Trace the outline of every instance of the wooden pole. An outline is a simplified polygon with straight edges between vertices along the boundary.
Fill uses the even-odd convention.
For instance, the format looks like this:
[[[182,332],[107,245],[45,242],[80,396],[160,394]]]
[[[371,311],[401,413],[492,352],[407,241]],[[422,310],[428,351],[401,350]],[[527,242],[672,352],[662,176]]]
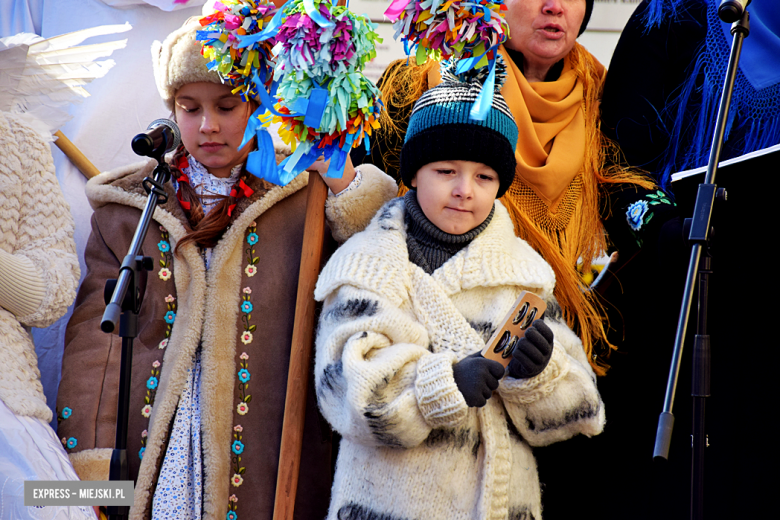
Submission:
[[[275,520],[292,520],[298,483],[310,368],[315,326],[315,303],[313,295],[322,258],[325,229],[325,203],[328,188],[318,172],[309,172],[308,193],[300,269],[287,386],[273,518]]]
[[[58,137],[55,143],[68,158],[81,172],[87,179],[90,179],[100,173],[100,172],[86,157],[59,129],[54,135]]]

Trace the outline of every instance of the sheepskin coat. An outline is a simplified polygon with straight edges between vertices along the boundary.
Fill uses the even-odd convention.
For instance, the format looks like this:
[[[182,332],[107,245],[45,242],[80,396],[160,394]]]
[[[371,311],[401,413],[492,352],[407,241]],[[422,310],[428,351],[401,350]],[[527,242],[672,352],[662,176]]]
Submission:
[[[274,186],[251,176],[246,182],[255,193],[238,201],[233,222],[212,251],[208,270],[199,248],[193,242],[182,246],[176,257],[172,252],[187,230],[186,218],[169,182],[166,186],[169,200],[157,208],[142,250],[156,262],[153,271],[149,273],[133,353],[128,444],[130,475],[136,482],[131,518],[148,518],[177,406],[197,349],[201,347],[201,432],[203,463],[203,518],[224,520],[230,510],[240,518],[270,519],[272,515],[304,223],[307,175],[303,173],[285,187]],[[140,181],[152,172],[154,161],[102,174],[88,182],[87,193],[95,210],[86,255],[88,272],[78,294],[75,311],[68,326],[59,397],[60,434],[82,479],[106,479],[115,435],[121,340],[116,334],[102,334],[99,326],[104,308],[103,289],[106,279],[116,277],[147,198]],[[295,518],[308,520],[325,516],[331,481],[331,432],[318,413],[314,396],[309,395]],[[361,186],[329,202],[328,215],[341,220],[340,204],[372,207],[365,194],[378,196],[374,211],[387,199],[378,183],[391,191],[396,188],[392,180],[374,168],[364,166]],[[366,215],[355,215],[355,222],[368,222]]]
[[[12,272],[0,289],[9,300],[8,308],[0,308],[0,398],[16,415],[37,418],[47,423],[53,419],[43,391],[33,341],[26,327],[47,327],[64,315],[75,296],[80,272],[74,239],[74,222],[55,176],[49,144],[18,116],[0,111],[0,264]],[[36,304],[13,307],[24,297]]]
[[[492,223],[466,247],[430,275],[408,260],[403,198],[388,202],[365,230],[351,238],[330,259],[318,281],[315,297],[324,303],[318,331],[315,370],[316,388],[320,409],[333,428],[342,435],[328,519],[438,520],[541,519],[540,487],[531,447],[544,446],[582,433],[589,436],[600,433],[604,424],[604,408],[579,338],[560,320],[560,309],[552,296],[555,280],[550,266],[526,243],[515,236],[507,210],[497,201]],[[484,408],[468,408],[454,380],[452,365],[482,348],[523,290],[533,291],[550,303],[545,320],[555,335],[552,359],[540,375],[526,379],[504,378]]]

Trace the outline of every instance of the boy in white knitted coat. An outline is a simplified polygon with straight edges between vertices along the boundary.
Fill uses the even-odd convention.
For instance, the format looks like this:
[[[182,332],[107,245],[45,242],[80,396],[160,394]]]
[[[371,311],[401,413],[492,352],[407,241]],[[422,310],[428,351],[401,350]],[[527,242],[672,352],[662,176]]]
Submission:
[[[443,83],[425,93],[414,106],[401,156],[401,175],[410,192],[386,204],[364,231],[352,237],[329,260],[318,281],[315,298],[324,302],[317,339],[315,371],[318,404],[332,427],[342,435],[328,519],[335,520],[541,519],[540,487],[531,446],[543,446],[582,433],[589,436],[602,432],[605,412],[580,340],[562,321],[553,294],[555,281],[552,269],[527,243],[516,237],[507,211],[497,200],[511,184],[515,168],[516,124],[499,91],[504,71],[500,62],[496,91],[484,121],[472,120],[469,113],[482,88],[479,79],[463,81],[453,75],[454,64],[442,71]],[[522,290],[534,292],[548,302],[546,318],[535,323],[515,350],[509,368],[481,357],[480,352]]]

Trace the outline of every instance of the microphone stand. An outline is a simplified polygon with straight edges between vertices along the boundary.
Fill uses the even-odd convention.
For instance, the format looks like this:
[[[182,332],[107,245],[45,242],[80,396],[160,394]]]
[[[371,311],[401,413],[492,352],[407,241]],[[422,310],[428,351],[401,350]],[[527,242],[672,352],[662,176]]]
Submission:
[[[691,497],[690,519],[703,520],[704,492],[703,480],[704,474],[704,455],[707,442],[705,431],[705,400],[710,394],[710,337],[707,332],[707,315],[708,283],[711,272],[711,258],[709,252],[710,223],[715,199],[726,200],[726,191],[714,184],[720,157],[738,63],[744,38],[749,35],[749,14],[745,9],[741,19],[732,25],[730,33],[734,36],[713,138],[705,182],[699,185],[692,219],[685,219],[691,222],[689,240],[692,244],[682,305],[679,317],[674,350],[667,385],[664,407],[659,419],[653,456],[655,460],[667,460],[674,420],[672,409],[693,294],[693,281],[698,267],[699,275],[699,304],[697,330],[694,342],[692,382],[693,414]]]
[[[107,304],[101,324],[101,329],[107,333],[113,332],[119,323],[119,335],[122,339],[122,347],[115,446],[111,459],[109,481],[130,481],[127,459],[127,434],[129,415],[129,404],[133,346],[133,341],[137,334],[137,322],[146,282],[146,272],[153,269],[152,258],[141,255],[141,248],[157,204],[164,204],[168,198],[163,186],[169,180],[171,175],[169,167],[162,158],[164,153],[164,145],[158,156],[154,156],[158,163],[153,173],[153,178],[147,177],[143,180],[143,186],[148,195],[147,203],[142,213],[128,252],[120,267],[118,279],[107,280],[104,296]],[[125,520],[129,513],[129,506],[110,506],[106,509],[111,520]]]

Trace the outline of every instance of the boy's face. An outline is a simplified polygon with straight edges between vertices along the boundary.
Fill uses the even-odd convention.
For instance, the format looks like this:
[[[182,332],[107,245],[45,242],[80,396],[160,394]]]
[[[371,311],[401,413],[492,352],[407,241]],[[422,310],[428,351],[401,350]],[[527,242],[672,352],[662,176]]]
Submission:
[[[454,160],[429,163],[419,170],[410,183],[416,188],[418,201],[423,212],[434,225],[446,233],[458,235],[468,232],[481,224],[490,213],[499,189],[499,178],[497,173],[487,165],[470,161]]]

